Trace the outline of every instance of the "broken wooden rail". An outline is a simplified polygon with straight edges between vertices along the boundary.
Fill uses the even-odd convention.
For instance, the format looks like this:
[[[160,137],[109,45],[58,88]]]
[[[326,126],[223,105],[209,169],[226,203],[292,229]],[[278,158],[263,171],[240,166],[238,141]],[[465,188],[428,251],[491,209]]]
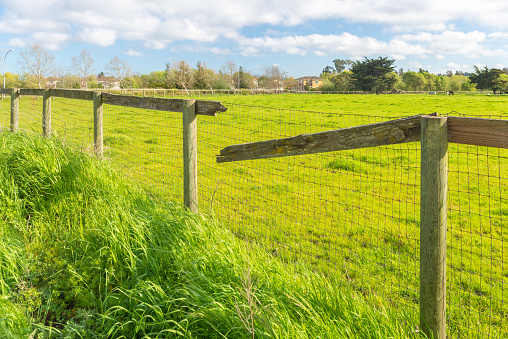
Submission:
[[[228,146],[221,150],[216,160],[218,163],[301,155],[379,146],[420,141],[421,122],[422,116],[418,115],[411,117],[365,125],[297,136]],[[458,117],[446,116],[448,127],[448,141],[452,143],[466,144],[491,147],[508,148],[508,121],[504,120]],[[427,116],[436,116],[435,113]]]
[[[446,338],[446,254],[448,171],[448,143],[453,143],[502,148],[508,148],[508,120],[501,120],[447,116],[441,118],[435,114],[415,116],[383,122],[291,137],[229,146],[222,149],[216,159],[217,163],[302,155],[421,141],[420,226],[420,328],[429,336],[437,339]]]

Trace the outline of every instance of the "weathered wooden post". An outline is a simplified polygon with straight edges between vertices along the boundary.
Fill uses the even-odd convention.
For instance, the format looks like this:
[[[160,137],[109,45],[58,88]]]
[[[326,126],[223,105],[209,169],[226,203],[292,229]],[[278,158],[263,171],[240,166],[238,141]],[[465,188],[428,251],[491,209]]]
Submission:
[[[198,212],[197,176],[197,122],[195,104],[195,100],[184,100],[183,109],[183,145],[184,179],[184,206],[188,208],[194,213]]]
[[[94,152],[101,158],[103,154],[103,109],[102,94],[99,92],[93,92],[93,99],[94,121]]]
[[[446,339],[446,242],[447,220],[447,186],[448,164],[448,129],[446,117],[423,116],[421,123],[421,183],[420,220],[421,224],[420,231],[420,327],[428,336],[432,335],[434,339]]]
[[[17,132],[19,128],[19,101],[20,93],[19,89],[11,89],[11,119],[10,128],[11,132]]]
[[[42,122],[42,128],[43,136],[47,138],[51,137],[51,101],[50,90],[45,90],[43,93],[43,101]]]

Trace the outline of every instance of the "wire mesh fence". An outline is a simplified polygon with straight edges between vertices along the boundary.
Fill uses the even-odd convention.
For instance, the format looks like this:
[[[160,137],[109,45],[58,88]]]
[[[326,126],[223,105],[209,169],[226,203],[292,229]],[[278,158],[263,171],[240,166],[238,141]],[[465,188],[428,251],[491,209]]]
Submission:
[[[475,338],[479,337],[500,338],[508,336],[508,222],[508,199],[506,195],[508,191],[508,149],[464,145],[450,144],[449,154],[448,229],[447,243],[448,247],[447,264],[447,317],[450,336],[462,338]],[[506,116],[491,116],[476,117],[507,120]],[[460,115],[458,112],[449,115]]]
[[[419,143],[290,157],[258,160],[233,163],[215,164],[214,157],[220,149],[228,145],[280,138],[390,120],[384,117],[297,111],[228,105],[228,111],[216,118],[200,117],[198,126],[199,152],[200,208],[202,212],[207,208],[226,222],[238,236],[263,244],[271,254],[291,263],[308,262],[325,274],[332,274],[366,295],[371,291],[392,305],[416,314],[418,310],[419,238]]]
[[[229,104],[228,111],[215,117],[199,116],[197,120],[199,203],[200,212],[214,215],[241,238],[261,244],[271,254],[288,263],[313,265],[322,274],[333,276],[364,294],[373,294],[379,301],[417,317],[419,311],[420,185],[420,146],[419,142],[371,148],[290,157],[217,164],[215,158],[221,149],[229,145],[280,138],[392,120],[385,116],[311,112]],[[449,337],[474,338],[481,336],[499,338],[508,337],[508,307],[506,287],[508,283],[507,224],[508,202],[504,193],[508,188],[507,149],[449,144],[447,262],[447,333]],[[158,196],[181,202],[183,189],[182,140],[182,113],[177,113],[104,105],[104,156],[124,172],[148,185]],[[60,139],[72,141],[84,149],[92,149],[93,139],[92,102],[53,97],[52,102],[52,129]],[[20,129],[41,132],[41,99],[24,96],[20,102]],[[2,112],[10,111],[9,100],[2,101]],[[2,113],[2,127],[9,124]],[[489,116],[495,119],[507,119],[503,116]]]
[[[24,96],[19,98],[20,102],[19,126],[20,130],[31,132],[40,133],[42,132],[42,109],[43,101],[41,97],[37,96]]]

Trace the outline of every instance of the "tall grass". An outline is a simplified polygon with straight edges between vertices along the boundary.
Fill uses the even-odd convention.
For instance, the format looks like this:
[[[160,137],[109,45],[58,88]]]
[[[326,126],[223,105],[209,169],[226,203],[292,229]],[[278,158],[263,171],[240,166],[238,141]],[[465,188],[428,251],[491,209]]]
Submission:
[[[386,310],[381,300],[373,292],[360,294],[328,277],[321,276],[302,264],[287,265],[260,247],[237,238],[216,221],[189,213],[180,207],[151,198],[141,187],[129,182],[106,163],[64,145],[57,139],[46,140],[36,136],[0,132],[0,337],[7,338],[115,338],[401,338],[417,336],[416,320],[402,310]]]

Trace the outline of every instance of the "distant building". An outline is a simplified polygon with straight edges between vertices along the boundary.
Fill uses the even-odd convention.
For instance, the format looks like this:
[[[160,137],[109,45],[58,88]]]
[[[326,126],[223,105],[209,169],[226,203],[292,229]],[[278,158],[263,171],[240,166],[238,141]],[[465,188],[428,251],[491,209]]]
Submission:
[[[56,88],[58,83],[58,78],[54,77],[48,77],[44,80],[46,80],[46,83],[45,88]]]
[[[323,83],[323,79],[319,77],[315,76],[306,76],[297,79],[297,89],[300,90],[318,89]]]
[[[120,89],[120,83],[116,78],[112,77],[105,76],[103,75],[99,75],[101,76],[97,77],[97,83],[102,85],[102,88],[116,89]]]

